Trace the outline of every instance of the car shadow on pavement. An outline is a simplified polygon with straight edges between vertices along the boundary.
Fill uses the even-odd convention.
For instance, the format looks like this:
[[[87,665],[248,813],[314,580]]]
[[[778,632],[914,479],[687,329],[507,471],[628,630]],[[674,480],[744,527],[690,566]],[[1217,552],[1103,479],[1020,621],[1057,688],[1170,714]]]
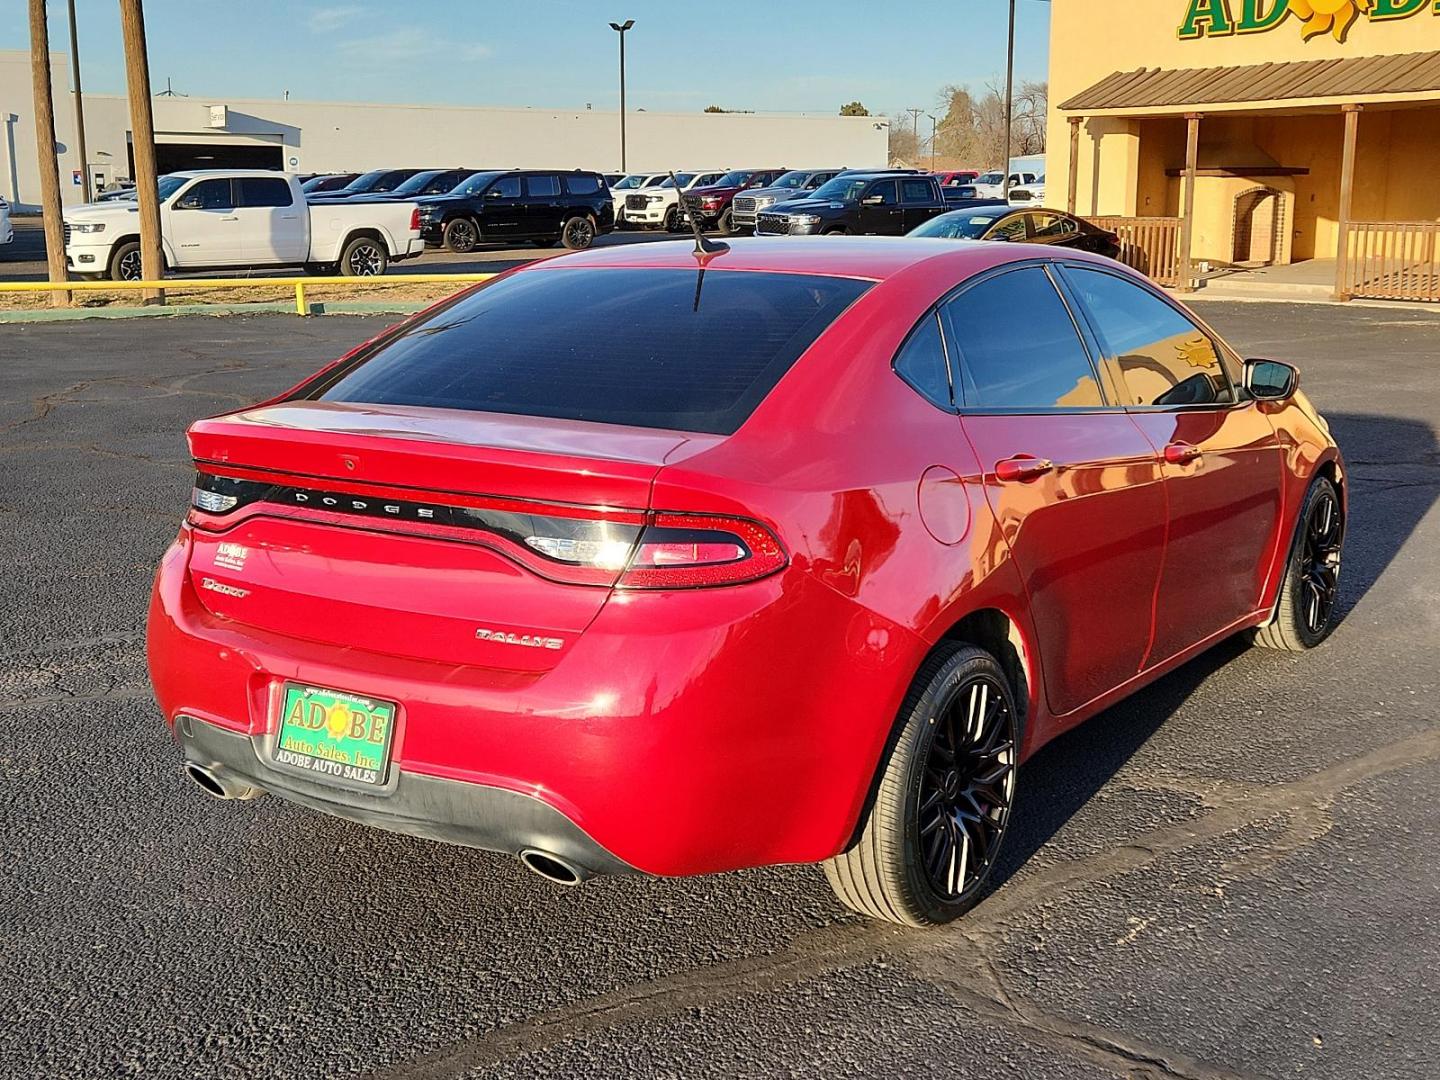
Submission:
[[[1243,634],[1219,644],[1173,672],[1046,745],[1023,766],[1013,822],[991,884],[992,889],[1009,879],[1076,815],[1164,724],[1179,713],[1203,682],[1252,648]],[[1380,580],[1440,496],[1440,445],[1434,427],[1421,420],[1374,415],[1331,414],[1326,417],[1346,459],[1350,509],[1336,618],[1343,620]]]

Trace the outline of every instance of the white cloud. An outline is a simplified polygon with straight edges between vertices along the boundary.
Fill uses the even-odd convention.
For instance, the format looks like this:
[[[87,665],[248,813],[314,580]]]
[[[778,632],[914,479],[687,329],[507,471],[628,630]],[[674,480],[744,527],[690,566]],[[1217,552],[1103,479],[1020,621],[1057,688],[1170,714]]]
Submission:
[[[367,11],[363,6],[355,4],[347,4],[321,8],[311,12],[307,19],[307,25],[312,32],[322,34],[332,32],[365,15]]]
[[[492,47],[480,42],[467,42],[439,36],[416,27],[388,33],[337,42],[335,47],[337,54],[348,60],[390,63],[401,63],[435,59],[471,61],[483,60],[492,55]]]

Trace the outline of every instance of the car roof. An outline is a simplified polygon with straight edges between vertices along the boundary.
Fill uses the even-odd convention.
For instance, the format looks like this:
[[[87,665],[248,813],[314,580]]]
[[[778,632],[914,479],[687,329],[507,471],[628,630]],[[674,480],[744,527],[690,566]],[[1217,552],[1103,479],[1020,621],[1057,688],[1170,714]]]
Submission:
[[[220,176],[225,177],[240,177],[251,176],[289,178],[297,174],[278,170],[237,168],[233,169],[181,170],[168,173],[164,175],[190,179]]]
[[[857,237],[838,236],[822,238],[760,237],[728,239],[728,249],[705,258],[705,269],[810,274],[882,281],[927,261],[945,260],[948,272],[962,277],[1004,262],[1034,260],[1049,253],[1032,245],[915,237]],[[525,273],[568,268],[667,268],[696,270],[697,260],[692,239],[590,249],[532,263],[515,272]],[[1086,259],[1085,253],[1064,249],[1065,259]]]

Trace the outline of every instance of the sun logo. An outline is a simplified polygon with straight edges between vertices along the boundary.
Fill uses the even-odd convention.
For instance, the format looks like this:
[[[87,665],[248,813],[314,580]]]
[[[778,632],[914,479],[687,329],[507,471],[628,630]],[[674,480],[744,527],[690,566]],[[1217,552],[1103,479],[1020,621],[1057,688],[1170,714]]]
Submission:
[[[1301,33],[1304,40],[1329,32],[1338,42],[1344,42],[1350,28],[1361,12],[1370,12],[1376,0],[1290,0],[1289,8],[1303,23]]]
[[[326,722],[326,729],[331,738],[338,740],[347,732],[350,724],[350,711],[345,704],[337,704],[330,709]]]

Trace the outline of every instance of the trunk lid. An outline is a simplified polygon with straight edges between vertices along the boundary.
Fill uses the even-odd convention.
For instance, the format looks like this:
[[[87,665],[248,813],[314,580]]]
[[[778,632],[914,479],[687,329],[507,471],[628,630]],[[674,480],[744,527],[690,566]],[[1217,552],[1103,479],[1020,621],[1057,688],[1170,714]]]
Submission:
[[[665,462],[715,443],[717,436],[451,410],[304,401],[282,402],[196,423],[188,436],[202,484],[242,492],[238,507],[218,513],[192,511],[191,579],[201,603],[214,615],[271,632],[342,646],[446,662],[537,673],[554,666],[597,615],[619,573],[619,564],[576,569],[556,557],[587,543],[626,544],[643,523],[654,478]]]

